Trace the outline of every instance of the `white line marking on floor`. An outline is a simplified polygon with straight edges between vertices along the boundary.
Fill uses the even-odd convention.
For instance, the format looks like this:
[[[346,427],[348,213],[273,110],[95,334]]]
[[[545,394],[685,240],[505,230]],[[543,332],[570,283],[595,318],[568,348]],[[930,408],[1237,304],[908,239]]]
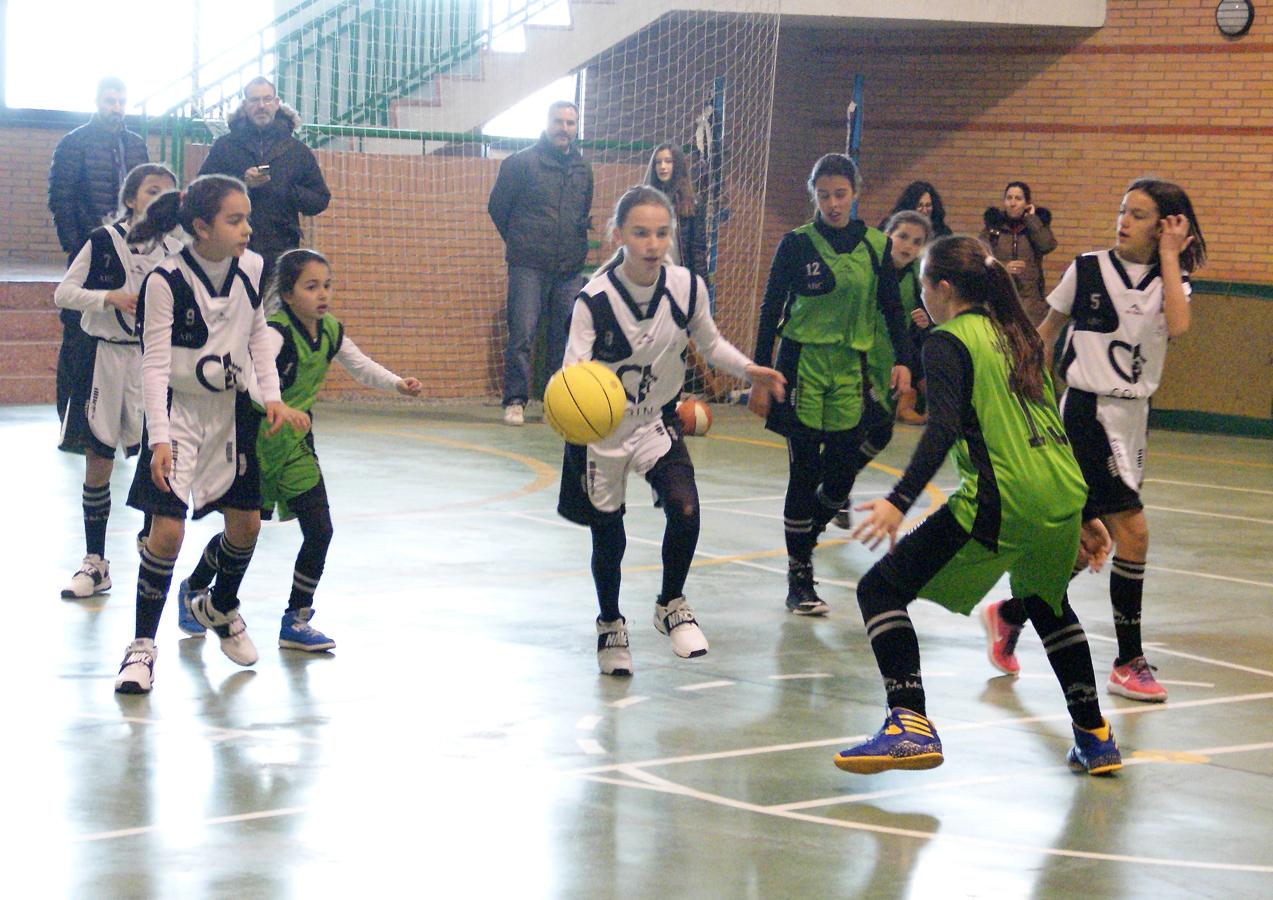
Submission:
[[[130,717],[113,716],[108,714],[74,713],[75,718],[113,723],[125,722],[161,728],[166,727],[193,727],[201,730],[205,737],[215,742],[239,739],[248,739],[267,742],[278,741],[306,744],[323,744],[324,740],[295,734],[286,734],[276,730],[266,731],[257,731],[219,727],[192,721],[173,720],[169,721]]]
[[[585,715],[579,719],[575,726],[577,730],[589,731],[595,728],[602,720],[602,716],[598,715]]]
[[[203,827],[294,815],[309,812],[309,806],[283,808],[204,819],[197,823]],[[172,823],[167,823],[103,832],[91,833],[72,837],[72,842],[90,842],[145,834],[172,827]]]
[[[586,754],[593,755],[602,755],[606,754],[606,750],[597,740],[590,738],[577,739],[576,743]]]
[[[610,708],[621,709],[646,701],[650,697],[637,695],[620,699],[606,704]]]
[[[1146,565],[1147,571],[1154,571],[1195,577],[1226,582],[1273,589],[1273,582],[1268,582],[1246,579],[1187,570],[1183,570],[1156,565]]]
[[[852,745],[866,740],[870,735],[857,734],[817,740],[741,748],[737,749],[627,762],[619,764],[568,770],[564,774],[578,776],[585,776],[615,770],[618,765],[641,768],[737,758],[783,752]],[[1133,706],[1117,707],[1111,706],[1104,710],[1107,717],[1154,714],[1201,707],[1273,700],[1273,691],[1158,704],[1137,703]],[[1050,715],[1016,717],[938,726],[941,733],[1046,723],[1070,723],[1070,714],[1063,712]]]
[[[878,825],[775,809],[697,790],[642,772],[629,764],[618,769],[630,779],[609,778],[597,775],[587,775],[587,780],[692,798],[724,807],[792,820],[830,826],[849,830],[911,838],[927,841],[944,841],[1056,857],[1207,870],[1273,873],[1273,866],[1120,855],[1030,845],[978,837],[938,832],[929,832]]]
[[[772,675],[767,677],[772,680],[788,680],[811,679],[819,679],[832,677],[831,673],[826,673],[820,672],[818,673],[803,673]]]
[[[1215,687],[1215,683],[1160,679],[1156,679],[1160,684],[1165,685],[1188,687],[1211,688]]]
[[[1251,523],[1273,525],[1273,519],[1266,519],[1218,513],[1206,512],[1194,509],[1186,509],[1152,505],[1145,505],[1144,509],[1195,516],[1247,522]]]
[[[1273,496],[1273,491],[1250,488],[1237,487],[1213,484],[1188,482],[1156,478],[1145,478],[1144,482],[1218,490]]]
[[[1273,678],[1273,671],[1265,670],[1175,650],[1171,650],[1160,647],[1155,652],[1166,655],[1212,665],[1237,671]],[[1089,640],[1095,640],[1110,643],[1117,643],[1116,638],[1088,633]]]
[[[678,686],[676,690],[681,691],[690,692],[714,689],[724,687],[732,686],[736,682],[727,680],[718,680],[691,684],[689,685]]]

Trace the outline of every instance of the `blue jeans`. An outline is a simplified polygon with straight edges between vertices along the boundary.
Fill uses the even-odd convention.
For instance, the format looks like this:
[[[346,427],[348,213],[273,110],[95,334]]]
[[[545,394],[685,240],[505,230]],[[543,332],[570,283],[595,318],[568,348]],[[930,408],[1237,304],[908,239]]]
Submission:
[[[567,327],[574,300],[586,282],[581,274],[564,275],[523,266],[509,265],[507,313],[508,341],[504,356],[504,378],[503,405],[525,404],[530,396],[531,350],[541,314],[547,314],[547,370],[550,374],[560,368],[567,340]]]

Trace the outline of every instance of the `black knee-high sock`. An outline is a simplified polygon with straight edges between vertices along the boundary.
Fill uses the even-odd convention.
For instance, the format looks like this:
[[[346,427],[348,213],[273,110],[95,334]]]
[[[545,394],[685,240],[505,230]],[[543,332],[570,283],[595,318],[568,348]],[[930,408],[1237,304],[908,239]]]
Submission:
[[[695,502],[688,509],[675,502],[664,502],[666,523],[662,546],[663,575],[660,602],[665,603],[683,595],[684,585],[692,562],[700,532],[700,516]]]
[[[83,519],[86,543],[86,554],[105,557],[105,536],[111,509],[110,483],[95,488],[84,483],[82,490],[82,499]]]
[[[626,548],[626,534],[621,516],[607,516],[603,521],[593,523],[590,527],[592,535],[592,550],[591,567],[600,610],[600,619],[604,621],[614,621],[620,618],[619,601],[621,578],[621,564]]]
[[[858,598],[868,637],[883,679],[889,708],[902,707],[926,716],[926,705],[921,673],[918,638],[906,609],[910,599],[900,594],[872,568],[858,585]]]
[[[328,507],[323,505],[295,511],[304,538],[295,562],[293,581],[287,609],[295,610],[313,606],[313,596],[324,570],[326,557],[333,535],[333,530]]]
[[[1013,597],[1004,601],[1000,607],[1000,615],[1003,620],[1013,626],[1022,627],[1029,619],[1023,600],[1019,598]],[[1071,574],[1071,580],[1083,571],[1085,566],[1076,562]]]
[[[801,437],[788,439],[789,462],[789,479],[784,504],[784,523],[786,547],[790,560],[800,563],[811,562],[813,549],[816,542],[815,521],[817,503],[816,490],[822,478],[822,461],[820,445],[817,440]]]
[[[254,545],[244,548],[233,545],[222,532],[216,554],[216,567],[217,575],[212,587],[211,596],[212,606],[221,613],[228,613],[239,606],[238,591],[254,552]]]
[[[205,548],[196,567],[187,580],[189,587],[193,590],[204,590],[211,584],[217,573],[217,555],[224,533],[218,533],[211,538]]]
[[[147,548],[142,548],[137,585],[135,631],[135,638],[155,638],[167,595],[170,588],[176,559],[163,557],[154,554]]]
[[[1141,639],[1141,619],[1143,599],[1143,588],[1146,564],[1125,559],[1115,556],[1112,561],[1110,580],[1110,592],[1115,630],[1118,643],[1118,658],[1115,665],[1123,665],[1143,654]]]
[[[1100,709],[1089,645],[1083,629],[1066,596],[1059,617],[1040,597],[1032,596],[1021,601],[1043,644],[1044,648],[1064,695],[1072,720],[1081,727],[1090,730],[1099,728],[1104,723]]]

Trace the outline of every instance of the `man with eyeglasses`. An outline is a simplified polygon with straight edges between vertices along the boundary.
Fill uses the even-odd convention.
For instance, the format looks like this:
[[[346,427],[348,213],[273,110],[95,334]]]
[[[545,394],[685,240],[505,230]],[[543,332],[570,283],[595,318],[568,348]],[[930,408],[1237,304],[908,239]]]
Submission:
[[[274,85],[262,76],[249,81],[244,90],[244,100],[229,118],[230,132],[215,141],[200,170],[199,175],[213,173],[229,175],[244,180],[252,203],[250,248],[263,256],[266,261],[261,283],[264,288],[280,253],[300,246],[302,234],[298,217],[319,215],[328,207],[331,196],[313,152],[293,134],[300,124],[299,114],[280,102]]]

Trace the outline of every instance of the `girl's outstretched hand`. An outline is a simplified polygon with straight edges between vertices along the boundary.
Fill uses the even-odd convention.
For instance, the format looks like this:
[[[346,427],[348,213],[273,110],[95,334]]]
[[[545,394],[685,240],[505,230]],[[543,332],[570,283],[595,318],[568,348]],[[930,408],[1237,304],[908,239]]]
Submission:
[[[897,533],[904,519],[904,513],[886,499],[879,498],[853,507],[856,511],[868,513],[854,529],[850,536],[852,540],[859,540],[873,550],[877,548],[887,536],[890,552],[896,544]]]
[[[774,369],[753,364],[746,367],[745,371],[751,382],[748,410],[763,418],[767,416],[773,403],[781,403],[785,398],[786,380],[782,373]]]
[[[400,379],[396,385],[396,390],[401,394],[413,397],[418,396],[422,390],[422,383],[417,379],[409,376],[408,378]]]
[[[1159,258],[1169,257],[1176,260],[1184,250],[1194,242],[1194,237],[1190,232],[1190,224],[1188,218],[1183,215],[1170,215],[1160,220],[1161,231],[1159,237]]]

